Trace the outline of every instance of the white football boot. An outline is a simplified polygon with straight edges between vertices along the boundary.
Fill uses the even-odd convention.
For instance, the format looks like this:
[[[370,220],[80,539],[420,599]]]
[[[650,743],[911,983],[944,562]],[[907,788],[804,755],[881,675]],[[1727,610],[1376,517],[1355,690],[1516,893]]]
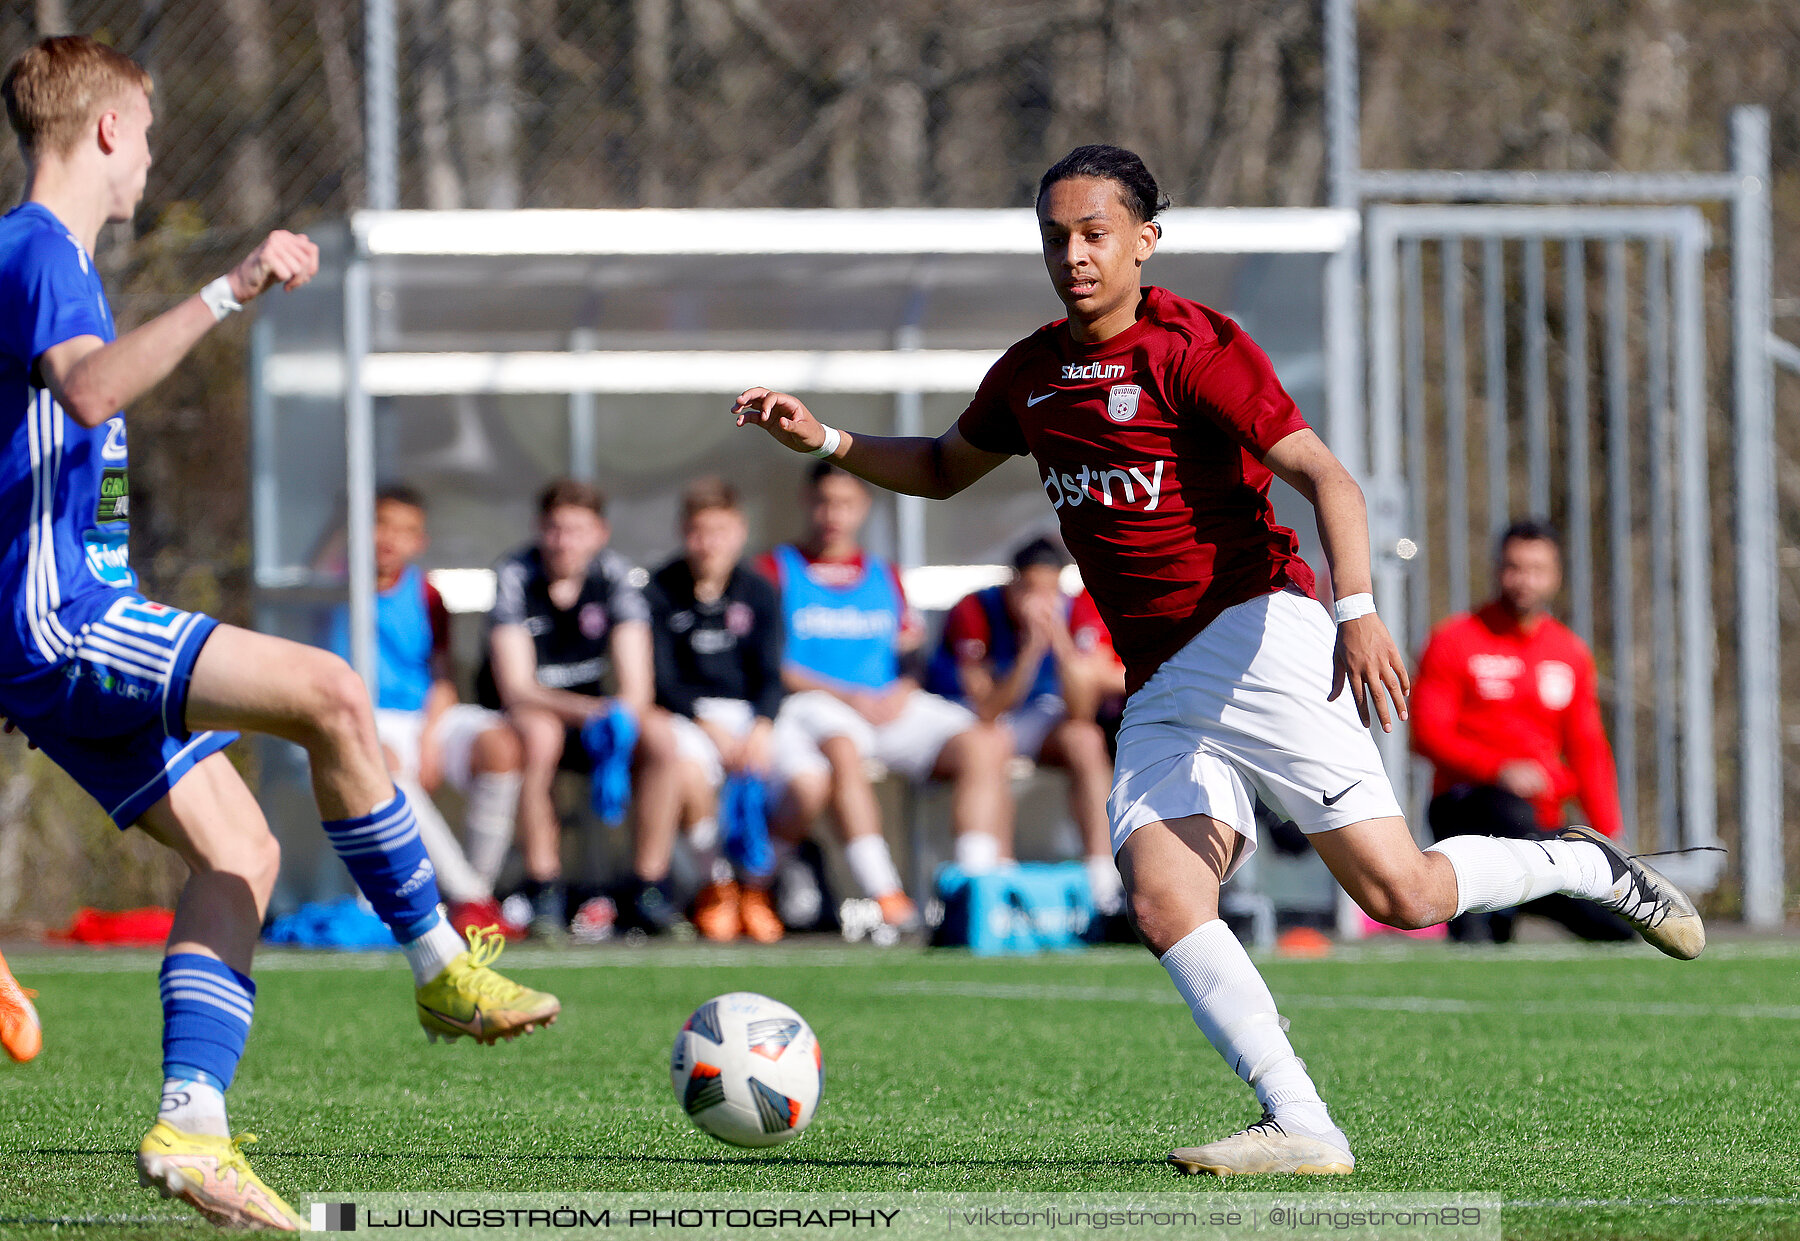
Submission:
[[[1587,842],[1596,846],[1605,854],[1612,868],[1617,895],[1611,900],[1599,902],[1628,921],[1648,943],[1670,956],[1689,961],[1699,956],[1706,945],[1705,927],[1693,904],[1674,884],[1636,856],[1628,854],[1605,835],[1587,826],[1573,826],[1557,834],[1563,840]]]
[[[1167,1160],[1182,1174],[1208,1173],[1218,1176],[1272,1174],[1318,1175],[1347,1175],[1353,1173],[1355,1158],[1347,1148],[1323,1137],[1300,1133],[1288,1134],[1273,1116],[1266,1113],[1261,1121],[1227,1138],[1200,1147],[1180,1148],[1170,1153]]]

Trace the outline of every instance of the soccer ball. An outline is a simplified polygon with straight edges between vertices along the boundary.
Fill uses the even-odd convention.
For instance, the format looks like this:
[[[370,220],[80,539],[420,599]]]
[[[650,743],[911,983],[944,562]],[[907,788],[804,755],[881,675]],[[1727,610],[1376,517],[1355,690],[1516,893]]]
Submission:
[[[676,1035],[671,1060],[671,1079],[676,1098],[696,1127],[725,1142],[744,1147],[771,1147],[795,1139],[811,1122],[823,1088],[824,1074],[820,1045],[812,1029],[794,1009],[757,993],[736,992],[718,996],[697,1008]]]

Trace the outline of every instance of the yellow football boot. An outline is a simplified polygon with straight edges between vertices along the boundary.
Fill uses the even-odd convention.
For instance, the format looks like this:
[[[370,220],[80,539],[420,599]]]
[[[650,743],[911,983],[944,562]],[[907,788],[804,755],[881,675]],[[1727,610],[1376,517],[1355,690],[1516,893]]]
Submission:
[[[256,1141],[254,1133],[228,1138],[187,1133],[159,1120],[141,1142],[137,1162],[140,1185],[157,1188],[163,1198],[177,1198],[190,1204],[213,1224],[228,1227],[292,1231],[308,1230],[306,1223],[251,1170],[241,1148]]]
[[[501,1039],[512,1039],[553,1022],[561,1011],[557,997],[520,986],[489,968],[506,944],[497,927],[470,927],[465,931],[470,949],[453,960],[436,978],[416,990],[419,1019],[430,1041],[452,1041],[465,1035],[490,1046]]]

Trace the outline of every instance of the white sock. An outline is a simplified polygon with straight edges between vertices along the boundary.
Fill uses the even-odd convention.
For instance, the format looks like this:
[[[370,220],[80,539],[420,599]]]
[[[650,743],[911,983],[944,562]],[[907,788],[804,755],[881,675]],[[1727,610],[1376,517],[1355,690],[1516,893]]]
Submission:
[[[1456,876],[1458,893],[1457,913],[1503,910],[1555,893],[1604,902],[1615,897],[1615,882],[1606,853],[1590,842],[1561,840],[1536,841],[1468,835],[1451,837],[1430,846],[1427,851],[1439,852],[1450,861]]]
[[[491,888],[498,876],[513,840],[522,776],[516,772],[502,773],[482,773],[472,776],[465,798],[466,810],[464,824],[468,860],[483,882]]]
[[[956,864],[965,874],[976,875],[995,870],[1000,862],[1000,843],[999,838],[987,832],[967,831],[956,836],[954,844],[954,859]]]
[[[440,893],[451,904],[490,899],[493,895],[491,885],[483,881],[470,865],[454,835],[435,804],[421,786],[411,779],[395,778],[396,787],[404,794],[411,809],[423,844],[436,872]]]
[[[902,890],[903,886],[884,837],[877,833],[853,838],[844,846],[845,862],[866,897],[877,898]]]
[[[1109,855],[1089,855],[1084,862],[1090,886],[1091,897],[1097,912],[1107,915],[1118,913],[1123,908],[1123,888],[1122,881],[1113,857]]]
[[[416,939],[402,946],[417,985],[422,986],[436,978],[457,957],[467,950],[467,945],[451,926],[447,918],[441,917],[436,924]]]
[[[168,1078],[164,1081],[158,1119],[186,1133],[230,1137],[223,1092],[206,1082],[182,1078]]]
[[[1192,931],[1159,958],[1188,1006],[1198,1027],[1234,1071],[1253,1088],[1264,1109],[1275,1116],[1287,1130],[1346,1144],[1288,1039],[1269,990],[1243,948],[1223,920],[1213,920]]]

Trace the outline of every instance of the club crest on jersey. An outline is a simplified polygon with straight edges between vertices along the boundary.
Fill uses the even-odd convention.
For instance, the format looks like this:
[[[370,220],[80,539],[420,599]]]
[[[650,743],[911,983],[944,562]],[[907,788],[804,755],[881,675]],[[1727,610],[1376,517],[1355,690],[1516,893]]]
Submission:
[[[1116,384],[1109,389],[1107,415],[1114,423],[1126,423],[1137,415],[1142,388],[1137,384]]]

